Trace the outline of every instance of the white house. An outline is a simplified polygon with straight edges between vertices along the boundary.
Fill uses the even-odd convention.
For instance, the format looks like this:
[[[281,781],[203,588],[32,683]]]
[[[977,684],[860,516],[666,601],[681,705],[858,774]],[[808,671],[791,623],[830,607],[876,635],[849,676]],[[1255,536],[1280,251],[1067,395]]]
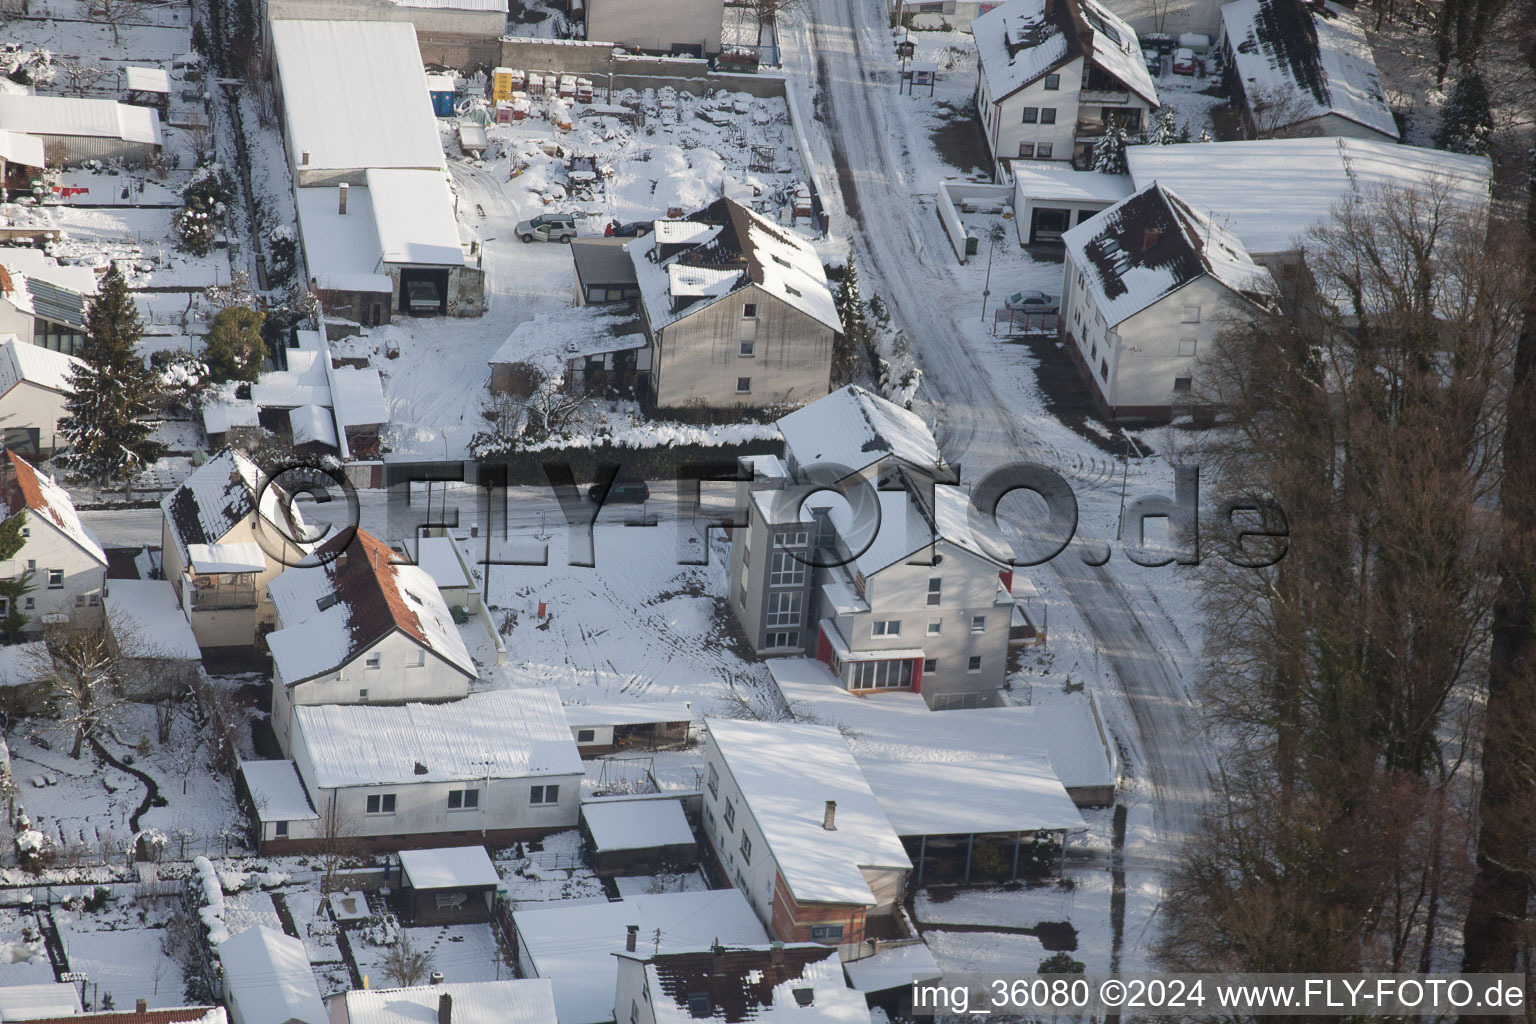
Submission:
[[[157,156],[164,141],[159,114],[154,108],[128,105],[113,100],[6,93],[0,95],[0,129],[38,137],[43,142],[47,164],[54,167],[78,165],[88,160],[119,160],[129,164],[145,164]]]
[[[0,576],[11,579],[30,575],[34,589],[22,596],[22,611],[27,617],[24,633],[36,633],[43,625],[66,621],[77,613],[99,618],[108,561],[100,545],[82,523],[67,492],[52,480],[41,474],[17,454],[6,451],[4,465],[0,467],[0,500],[4,506],[4,522],[21,515],[20,535],[23,545],[9,561],[0,564]],[[0,615],[9,615],[8,597],[0,596]]]
[[[69,383],[73,368],[85,365],[74,356],[21,342],[12,334],[0,343],[0,423],[5,448],[32,456],[49,457],[59,445],[58,421],[67,414],[66,405],[72,391]]]
[[[1159,106],[1156,90],[1145,64],[1137,35],[1129,25],[1095,0],[1008,0],[971,23],[980,66],[974,99],[997,177],[1004,180],[1010,160],[1069,160],[1080,166],[1091,163],[1093,146],[1112,122],[1135,134],[1145,129],[1147,113]]]
[[[912,862],[838,730],[826,726],[710,719],[707,723],[709,740],[705,748],[706,789],[703,802],[704,831],[723,868],[746,897],[772,937],[783,942],[815,942],[842,947],[846,959],[857,959],[866,940],[906,938],[899,910]]]
[[[163,577],[171,582],[203,651],[248,652],[256,645],[258,629],[276,621],[267,585],[288,566],[295,564],[308,553],[302,516],[280,487],[270,482],[254,462],[235,449],[225,448],[196,470],[161,502]]]
[[[273,661],[272,726],[284,754],[291,754],[292,709],[299,705],[424,702],[455,700],[465,697],[478,673],[441,594],[428,572],[405,561],[381,541],[359,528],[352,536],[341,534],[326,541],[314,553],[321,564],[292,568],[270,583],[268,589],[279,627],[266,638]]]
[[[823,397],[829,390],[834,341],[842,326],[820,257],[806,240],[730,198],[722,198],[684,220],[658,220],[652,233],[627,244],[650,348],[649,384],[653,403],[660,408],[693,407],[725,408],[801,404]]]
[[[216,947],[223,969],[225,996],[231,1024],[331,1024],[322,1002],[303,942],[263,925],[258,925],[230,937]]]
[[[543,979],[530,978],[514,980],[448,983],[397,988],[354,989],[329,996],[326,1000],[331,1016],[331,1024],[551,1024],[556,1018],[551,982]]]
[[[697,1020],[732,1022],[747,1020],[767,1024],[782,1020],[803,1024],[864,1024],[871,1018],[864,994],[849,987],[835,950],[813,943],[775,943],[769,946],[720,946],[700,952],[652,954],[647,951],[618,953],[618,973],[614,998],[615,1018],[637,1024],[685,1024]]]
[[[738,484],[748,523],[732,531],[730,606],[759,654],[799,656],[808,652],[828,664],[850,691],[870,694],[903,691],[921,694],[935,709],[993,704],[1005,678],[1011,625],[1016,609],[1009,545],[971,504],[965,490],[946,482],[953,478],[931,432],[917,415],[852,385],[776,421],[785,440],[784,457],[758,456],[742,460],[753,481]],[[844,482],[846,501],[825,491],[802,503],[814,489],[807,472]]]
[[[1221,7],[1221,42],[1225,84],[1242,111],[1249,135],[1261,131],[1279,137],[1330,136],[1397,141],[1402,137],[1383,88],[1368,38],[1353,5],[1297,0],[1237,0]]]
[[[369,705],[300,705],[293,708],[292,760],[315,818],[288,820],[262,817],[263,834],[272,834],[263,848],[277,853],[313,849],[316,840],[342,833],[364,848],[385,849],[463,845],[502,846],[577,826],[579,818],[579,787],[584,769],[553,689],[501,689],[442,704]],[[279,798],[284,811],[302,808],[291,791]]]
[[[1160,184],[1153,183],[1064,235],[1065,252],[1061,323],[1071,352],[1092,383],[1100,411],[1113,419],[1166,420],[1179,409],[1193,407],[1199,366],[1229,321],[1258,307],[1273,308],[1279,292],[1268,270],[1254,262],[1237,236]]]
[[[516,910],[513,915],[520,977],[549,979],[553,983],[558,1024],[597,1024],[630,1019],[615,1012],[617,954],[635,953],[643,947],[650,954],[705,950],[716,944],[765,944],[769,937],[738,889],[635,894],[619,900],[591,902],[561,901]]]

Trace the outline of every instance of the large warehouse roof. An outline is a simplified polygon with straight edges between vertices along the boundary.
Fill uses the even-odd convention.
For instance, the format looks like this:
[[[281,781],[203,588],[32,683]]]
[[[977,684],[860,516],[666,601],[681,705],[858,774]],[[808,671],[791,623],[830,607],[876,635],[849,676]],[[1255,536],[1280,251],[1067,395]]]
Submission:
[[[271,29],[293,163],[309,170],[344,170],[374,168],[440,168],[444,162],[413,25],[401,22],[326,21],[272,21]]]

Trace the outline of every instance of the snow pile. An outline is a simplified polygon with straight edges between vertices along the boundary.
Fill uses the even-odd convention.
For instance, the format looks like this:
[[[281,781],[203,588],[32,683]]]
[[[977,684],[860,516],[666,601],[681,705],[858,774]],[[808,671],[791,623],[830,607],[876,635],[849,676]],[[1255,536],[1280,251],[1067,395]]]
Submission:
[[[46,837],[42,832],[28,828],[18,833],[16,837],[16,845],[19,852],[25,856],[30,855],[35,855],[41,852],[46,842]]]
[[[617,429],[604,428],[593,434],[579,437],[559,437],[526,445],[526,451],[551,448],[615,446],[619,447],[650,448],[684,445],[717,446],[741,444],[757,440],[773,440],[780,436],[777,427],[772,424],[743,423],[719,425],[693,425],[674,422],[643,422]]]
[[[208,931],[208,938],[211,944],[217,945],[227,940],[231,936],[223,920],[225,909],[224,892],[221,886],[218,873],[206,856],[199,856],[194,859],[193,866],[206,905],[199,910],[199,916]]]

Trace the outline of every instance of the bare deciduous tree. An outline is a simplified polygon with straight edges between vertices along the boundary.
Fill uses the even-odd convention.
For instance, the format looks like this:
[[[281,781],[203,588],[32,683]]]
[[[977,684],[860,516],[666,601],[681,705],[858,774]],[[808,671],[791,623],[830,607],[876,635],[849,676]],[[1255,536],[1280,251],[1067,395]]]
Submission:
[[[323,893],[335,892],[337,875],[342,867],[361,853],[360,832],[359,822],[355,814],[339,805],[336,795],[332,793],[322,819],[316,843],[322,873],[321,888]]]
[[[104,619],[77,613],[66,622],[47,626],[44,631],[45,647],[37,654],[34,668],[39,678],[46,680],[49,688],[48,703],[53,714],[74,733],[71,757],[79,759],[85,743],[118,718],[128,699],[122,687],[122,657]]]
[[[1292,126],[1305,119],[1313,113],[1314,106],[1306,96],[1292,89],[1268,88],[1250,88],[1246,94],[1246,110],[1248,125],[1255,139],[1285,138]]]
[[[86,14],[90,20],[105,24],[111,28],[114,48],[120,44],[120,34],[121,28],[132,23],[149,5],[143,0],[86,0]]]
[[[389,947],[381,962],[381,968],[386,978],[398,987],[407,987],[422,984],[430,975],[435,963],[430,950],[418,948],[406,930],[402,929],[393,945]]]

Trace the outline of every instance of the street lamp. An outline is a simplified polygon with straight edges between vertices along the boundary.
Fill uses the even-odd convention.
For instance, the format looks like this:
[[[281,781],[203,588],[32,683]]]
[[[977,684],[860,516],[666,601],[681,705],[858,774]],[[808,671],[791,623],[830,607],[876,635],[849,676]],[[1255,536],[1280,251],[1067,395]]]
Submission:
[[[1006,231],[1001,224],[994,223],[989,231],[990,246],[986,277],[984,285],[981,319],[984,324],[988,297],[990,293],[990,277],[996,245],[1006,237]]]

